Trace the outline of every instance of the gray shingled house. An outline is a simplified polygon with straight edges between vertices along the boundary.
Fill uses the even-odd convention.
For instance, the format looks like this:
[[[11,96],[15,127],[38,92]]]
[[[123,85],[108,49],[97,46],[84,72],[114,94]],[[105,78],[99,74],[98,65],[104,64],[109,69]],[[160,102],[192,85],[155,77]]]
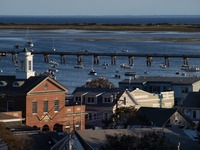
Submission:
[[[186,98],[183,103],[182,107],[184,114],[188,116],[191,120],[197,123],[198,122],[200,122],[200,92],[189,92]]]

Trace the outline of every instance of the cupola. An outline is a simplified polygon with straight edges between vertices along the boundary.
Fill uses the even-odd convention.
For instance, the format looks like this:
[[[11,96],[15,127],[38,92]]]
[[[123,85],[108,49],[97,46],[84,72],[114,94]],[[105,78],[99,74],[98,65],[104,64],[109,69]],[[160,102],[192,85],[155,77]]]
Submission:
[[[27,79],[32,76],[35,76],[35,71],[33,71],[33,56],[31,52],[26,48],[25,47],[23,51],[19,53],[18,58],[18,67],[16,71],[16,79]]]

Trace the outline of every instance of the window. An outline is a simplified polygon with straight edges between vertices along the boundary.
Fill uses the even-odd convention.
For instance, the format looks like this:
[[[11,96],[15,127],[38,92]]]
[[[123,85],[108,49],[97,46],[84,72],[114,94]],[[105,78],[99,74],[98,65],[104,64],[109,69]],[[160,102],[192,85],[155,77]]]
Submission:
[[[189,91],[188,87],[181,87],[181,92],[184,93],[188,93]]]
[[[23,85],[24,83],[24,81],[17,81],[13,82],[12,86],[15,87],[19,87]]]
[[[89,118],[88,114],[85,115],[85,120],[88,120]]]
[[[32,104],[32,113],[35,114],[37,113],[37,101],[33,101]]]
[[[66,127],[66,132],[69,133],[70,133],[70,122],[66,122],[66,126],[65,129]]]
[[[109,97],[105,97],[104,99],[104,103],[111,103],[111,98]]]
[[[45,89],[49,88],[48,87],[48,83],[45,83],[44,86]]]
[[[75,98],[75,102],[81,102],[81,97],[77,96]]]
[[[7,101],[7,111],[14,111],[14,102],[12,101]]]
[[[21,71],[24,71],[25,67],[24,66],[24,61],[20,61],[21,67]]]
[[[93,119],[96,120],[97,120],[97,113],[94,113],[93,115]]]
[[[48,101],[46,101],[48,100],[44,101],[44,110],[43,108],[45,114],[46,113],[48,112]]]
[[[30,71],[32,67],[31,62],[32,61],[28,61],[28,68]]]
[[[55,112],[59,111],[59,100],[55,100],[54,103],[54,111],[57,111]]]
[[[163,89],[163,91],[172,91],[172,88],[169,86],[164,86]]]
[[[160,92],[160,87],[158,86],[150,86],[150,92]]]
[[[196,116],[196,111],[192,111],[192,116],[195,120]]]
[[[91,112],[86,115],[85,116],[85,120],[97,120],[97,113],[95,112]]]
[[[92,120],[92,113],[88,113],[89,117],[89,118],[87,119]]]
[[[3,87],[7,85],[7,82],[3,81],[0,81],[0,87]]]
[[[124,105],[126,105],[127,101],[125,96],[124,99]]]
[[[104,120],[108,120],[108,113],[104,113],[103,116],[103,118]]]
[[[94,98],[95,97],[88,97],[87,102],[90,103],[95,103]]]

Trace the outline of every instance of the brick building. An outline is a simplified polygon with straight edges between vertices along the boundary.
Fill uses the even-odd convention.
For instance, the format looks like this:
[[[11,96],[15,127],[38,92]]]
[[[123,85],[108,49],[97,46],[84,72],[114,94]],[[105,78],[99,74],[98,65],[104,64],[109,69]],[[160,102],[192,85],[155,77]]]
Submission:
[[[19,54],[18,61],[18,68],[16,72],[16,76],[0,76],[0,112],[18,111],[22,111],[22,118],[24,118],[23,123],[28,126],[39,128],[44,131],[53,130],[61,131],[66,130],[70,131],[76,127],[79,129],[84,129],[84,115],[85,107],[81,105],[73,106],[66,106],[65,100],[65,96],[68,91],[69,90],[54,79],[50,77],[45,75],[41,75],[35,76],[35,72],[33,70],[33,57],[31,53],[27,49],[23,49],[25,50]],[[80,126],[81,122],[83,124]],[[82,114],[83,116],[79,115]]]

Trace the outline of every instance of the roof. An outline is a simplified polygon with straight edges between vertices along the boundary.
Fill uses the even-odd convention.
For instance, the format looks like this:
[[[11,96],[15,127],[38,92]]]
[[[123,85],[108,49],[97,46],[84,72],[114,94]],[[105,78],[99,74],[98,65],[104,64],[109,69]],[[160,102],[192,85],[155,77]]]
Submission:
[[[0,89],[1,93],[10,93],[8,94],[15,93],[20,93],[18,92],[25,94],[27,93],[40,83],[43,81],[48,79],[49,80],[52,82],[56,83],[58,85],[62,88],[66,90],[68,89],[66,88],[59,83],[55,80],[49,77],[44,75],[38,76],[32,76],[27,79],[16,79],[15,76],[6,76],[2,75],[1,77],[0,75],[0,84],[2,83],[3,86],[0,86]]]
[[[200,81],[200,78],[198,77],[172,77],[156,76],[139,76],[138,78],[130,79],[132,80],[126,79],[125,79],[119,82],[119,84],[127,83],[142,84],[146,83],[147,82],[158,82],[174,84],[192,84],[196,82]]]
[[[21,119],[21,117],[11,115],[7,114],[1,112],[0,115],[0,121],[6,120],[17,119]]]
[[[114,129],[96,130],[90,130],[92,129],[84,130],[76,130],[76,132],[75,132],[78,138],[78,140],[82,142],[82,147],[83,145],[85,149],[91,149],[95,150],[100,149],[100,147],[104,145],[106,141],[106,135],[112,135],[119,134],[124,135],[122,134],[130,135],[134,134],[140,136],[142,133],[157,132],[163,131],[170,143],[171,142],[176,148],[179,142],[180,142],[182,150],[186,150],[191,149],[196,150],[200,149],[200,145],[189,138],[188,137],[182,130],[178,128],[175,130],[171,130],[171,128],[159,128],[155,127],[157,128],[141,128],[123,129]]]
[[[84,93],[89,92],[100,93],[107,92],[108,93],[119,92],[122,90],[118,88],[92,88],[82,87],[78,87],[71,93],[74,94],[80,92]]]
[[[119,97],[124,91],[124,89],[114,88],[93,88],[81,87],[77,87],[73,92],[72,94],[75,95],[79,95],[90,96],[97,97],[97,104],[91,104],[93,106],[99,105],[97,106],[101,106],[105,107],[103,106],[109,107],[115,105],[115,101],[116,99],[113,100],[113,103],[103,103],[102,100],[102,96],[106,96],[114,94],[118,99]],[[69,105],[72,105],[74,103],[72,98],[69,102]],[[89,104],[87,104],[87,105],[91,105]],[[83,103],[84,105],[84,102]]]
[[[200,92],[189,92],[187,96],[183,102],[182,106],[185,107],[199,107],[200,109]]]
[[[158,127],[162,127],[170,118],[177,110],[176,108],[167,109],[165,108],[159,108],[145,107],[141,107],[138,111],[139,115],[145,116],[149,121],[152,121],[154,125]]]

